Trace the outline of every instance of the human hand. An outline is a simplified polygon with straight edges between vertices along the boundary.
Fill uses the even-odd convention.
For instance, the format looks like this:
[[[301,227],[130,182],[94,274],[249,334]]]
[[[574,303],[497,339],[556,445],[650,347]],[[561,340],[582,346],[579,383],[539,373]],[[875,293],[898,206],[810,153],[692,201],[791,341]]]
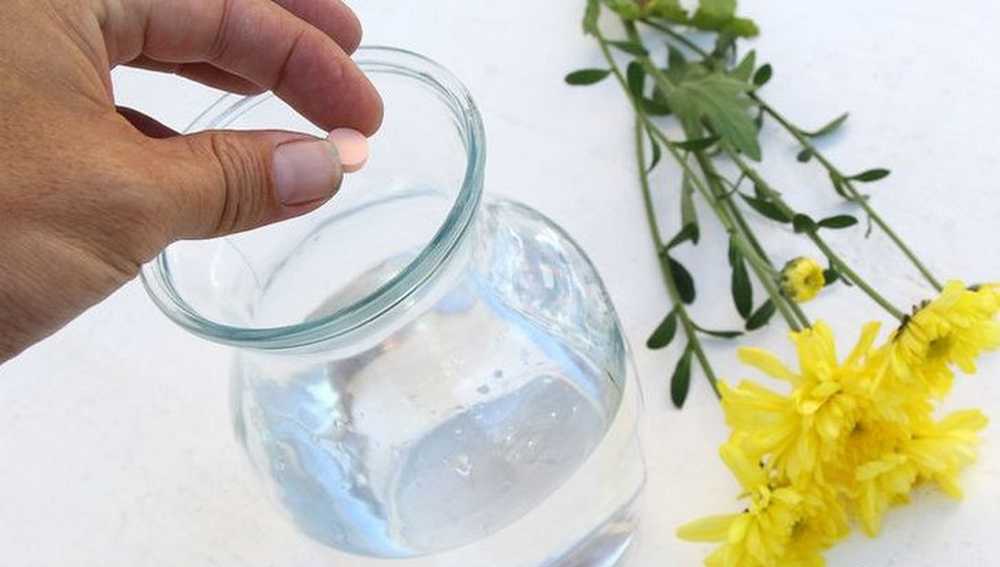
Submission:
[[[206,238],[238,232],[307,213],[328,200],[340,185],[342,171],[335,149],[326,141],[288,132],[207,132],[182,137],[138,111],[115,108],[110,69],[121,64],[174,73],[228,91],[246,94],[271,90],[323,129],[349,127],[371,135],[379,126],[382,114],[380,97],[347,55],[357,47],[362,29],[353,13],[338,0],[5,0],[4,16],[0,21],[0,364],[51,333],[134,277],[141,266],[174,240]]]

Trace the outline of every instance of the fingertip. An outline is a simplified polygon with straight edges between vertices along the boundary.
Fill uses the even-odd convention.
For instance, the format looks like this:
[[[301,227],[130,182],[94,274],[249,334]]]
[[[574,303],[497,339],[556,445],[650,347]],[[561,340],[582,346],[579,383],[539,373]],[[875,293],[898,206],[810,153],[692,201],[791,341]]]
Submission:
[[[343,8],[341,15],[345,21],[340,26],[343,30],[340,34],[340,38],[338,42],[347,54],[351,54],[355,52],[361,44],[363,37],[363,27],[361,21],[353,10],[345,5],[341,4]]]
[[[358,130],[368,137],[370,137],[378,131],[382,124],[384,117],[384,105],[383,100],[380,94],[365,76],[365,80],[369,87],[367,94],[367,98],[364,103],[364,111],[361,115],[361,124]]]
[[[336,43],[321,33],[311,33],[301,39],[298,48],[292,53],[285,66],[286,71],[274,89],[277,95],[287,102],[313,123],[328,131],[342,127],[352,128],[370,136],[378,130],[383,120],[383,100],[372,83],[350,57],[346,55]]]

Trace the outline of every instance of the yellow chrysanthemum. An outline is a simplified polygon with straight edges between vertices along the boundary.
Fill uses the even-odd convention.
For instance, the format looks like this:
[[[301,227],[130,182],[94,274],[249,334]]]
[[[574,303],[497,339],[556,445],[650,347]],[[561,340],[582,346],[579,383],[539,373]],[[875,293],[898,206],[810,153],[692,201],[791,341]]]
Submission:
[[[871,395],[873,402],[866,417],[868,422],[886,422],[909,428],[915,424],[928,422],[931,418],[934,406],[930,391],[922,382],[915,382],[912,377],[901,377],[892,365],[892,346],[891,342],[876,350],[868,359],[867,366],[868,370],[867,374],[872,378]]]
[[[826,284],[823,267],[812,258],[800,257],[787,262],[781,273],[781,287],[786,296],[799,303],[804,303],[816,297]]]
[[[976,449],[980,442],[978,434],[988,424],[988,419],[979,410],[966,410],[953,413],[938,422],[922,424],[915,429],[912,438],[903,443],[900,452],[908,457],[914,464],[921,480],[936,482],[944,492],[955,498],[961,498],[962,492],[956,478],[960,471],[976,459]]]
[[[921,481],[935,482],[947,493],[956,498],[962,495],[956,478],[962,469],[974,461],[979,440],[978,432],[986,426],[988,420],[981,412],[974,410],[955,412],[937,423],[927,416],[905,425],[883,421],[860,421],[847,441],[842,458],[828,465],[826,475],[828,482],[849,498],[853,511],[859,518],[866,533],[873,536],[878,533],[883,515],[892,504],[906,501],[913,485]]]
[[[786,564],[783,560],[788,554],[796,527],[804,520],[803,495],[789,486],[775,487],[770,484],[766,471],[734,444],[726,443],[720,450],[720,455],[742,486],[751,500],[749,507],[743,513],[708,517],[686,524],[677,530],[677,536],[688,541],[705,542],[721,542],[722,544],[705,562],[710,567],[778,567]],[[794,546],[797,554],[808,550],[798,548],[805,543]]]
[[[967,289],[960,281],[950,281],[937,298],[919,307],[894,334],[888,346],[891,370],[902,379],[925,385],[934,396],[941,397],[950,390],[953,374],[950,366],[955,365],[966,373],[974,373],[976,369],[975,360],[982,352],[1000,347],[1000,324],[993,320],[1000,307],[1000,297],[992,287],[981,287],[975,290]]]
[[[744,447],[755,459],[768,455],[767,465],[788,477],[796,485],[811,481],[819,463],[837,458],[847,437],[871,401],[870,391],[871,381],[865,363],[879,329],[878,323],[869,324],[863,330],[857,345],[843,362],[838,362],[833,334],[826,324],[818,322],[810,329],[790,334],[797,347],[800,371],[796,373],[785,367],[775,355],[761,349],[743,348],[739,353],[742,361],[771,376],[792,383],[793,389],[790,395],[782,395],[745,380],[734,389],[722,384],[722,404],[727,420]]]
[[[882,517],[890,505],[908,501],[909,494],[917,478],[918,472],[915,463],[903,454],[892,452],[863,464],[856,469],[855,476],[858,488],[853,500],[854,507],[866,533],[874,537],[880,531]]]
[[[953,365],[967,373],[975,372],[975,360],[982,352],[1000,347],[1000,325],[993,320],[1000,309],[1000,285],[994,283],[966,289],[960,282],[949,282],[940,296],[916,309],[881,348],[872,348],[880,327],[876,322],[865,326],[855,347],[843,361],[838,360],[832,330],[822,322],[790,336],[797,349],[798,371],[789,370],[775,355],[761,349],[745,348],[739,351],[741,361],[791,385],[789,394],[779,393],[747,380],[732,388],[720,382],[723,410],[733,433],[720,452],[752,503],[743,514],[706,518],[682,527],[677,534],[684,539],[723,543],[705,562],[710,567],[823,567],[822,553],[848,532],[848,513],[856,517],[866,534],[877,535],[886,511],[894,504],[906,502],[915,484],[932,481],[952,497],[961,497],[958,474],[975,459],[980,431],[988,422],[979,410],[958,411],[936,422],[933,417],[936,400],[950,390]]]

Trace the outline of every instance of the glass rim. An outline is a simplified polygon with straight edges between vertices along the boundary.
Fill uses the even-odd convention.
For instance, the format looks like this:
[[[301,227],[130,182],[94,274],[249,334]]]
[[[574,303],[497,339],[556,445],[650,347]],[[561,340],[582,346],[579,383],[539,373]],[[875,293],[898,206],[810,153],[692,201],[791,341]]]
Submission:
[[[271,327],[243,327],[230,325],[209,319],[187,302],[173,284],[166,250],[141,268],[141,279],[148,294],[159,309],[178,325],[203,338],[226,345],[265,350],[278,350],[310,345],[347,334],[377,319],[410,297],[438,272],[461,241],[475,215],[481,198],[485,159],[485,135],[482,119],[468,90],[452,73],[431,59],[410,51],[386,46],[362,46],[355,54],[355,61],[364,72],[395,74],[417,81],[437,91],[455,116],[466,151],[466,166],[460,189],[449,213],[430,241],[406,267],[376,290],[326,316],[296,324]],[[204,122],[209,129],[244,109],[250,109],[275,95],[266,93],[248,96],[225,95],[196,117],[185,131],[191,131]]]

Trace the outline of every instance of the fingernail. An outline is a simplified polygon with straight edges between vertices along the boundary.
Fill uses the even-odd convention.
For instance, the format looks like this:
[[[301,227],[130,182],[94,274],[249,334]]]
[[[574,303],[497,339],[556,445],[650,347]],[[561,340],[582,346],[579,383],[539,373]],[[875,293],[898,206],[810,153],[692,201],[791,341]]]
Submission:
[[[275,149],[273,157],[273,173],[276,190],[281,201],[286,206],[303,204],[308,202],[330,197],[336,192],[340,185],[342,177],[342,169],[337,151],[334,145],[324,140],[308,140],[282,144]]]

